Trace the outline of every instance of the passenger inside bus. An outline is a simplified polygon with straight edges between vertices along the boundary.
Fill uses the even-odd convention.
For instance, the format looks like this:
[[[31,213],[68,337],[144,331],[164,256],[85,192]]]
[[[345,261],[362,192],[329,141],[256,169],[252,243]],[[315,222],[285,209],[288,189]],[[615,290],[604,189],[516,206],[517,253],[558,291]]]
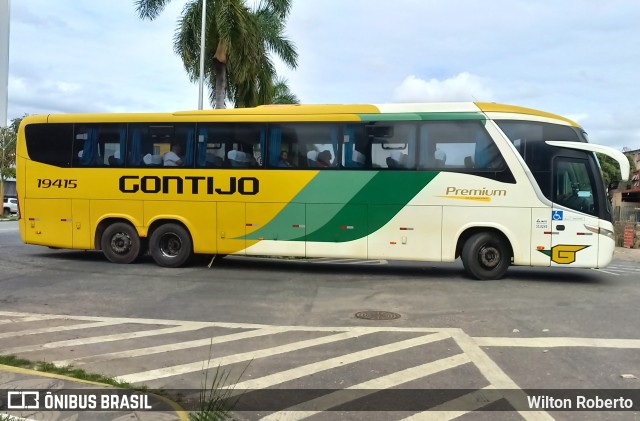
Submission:
[[[292,167],[293,165],[289,162],[288,157],[288,153],[286,150],[282,150],[280,154],[279,160],[277,166],[283,168]]]
[[[322,150],[324,151],[319,152],[317,156],[316,164],[318,168],[327,168],[331,166],[331,162],[332,158],[331,152],[327,150]]]
[[[254,167],[258,165],[257,161],[251,152],[245,152],[238,150],[233,149],[228,152],[227,156],[231,167]]]
[[[400,169],[407,168],[408,155],[396,150],[391,152],[390,156],[386,158],[386,163],[388,168],[396,169]]]
[[[171,146],[171,150],[163,155],[163,166],[183,166],[183,161],[181,157],[182,149],[181,144],[174,144]]]

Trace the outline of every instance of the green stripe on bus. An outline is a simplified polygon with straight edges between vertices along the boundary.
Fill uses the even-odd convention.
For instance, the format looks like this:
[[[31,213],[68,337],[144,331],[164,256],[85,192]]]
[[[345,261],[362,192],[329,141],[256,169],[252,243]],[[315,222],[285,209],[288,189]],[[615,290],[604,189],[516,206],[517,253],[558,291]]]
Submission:
[[[306,241],[325,242],[341,242],[352,241],[366,236],[378,230],[387,223],[420,191],[439,173],[435,172],[419,172],[381,171],[342,208],[325,224],[319,229],[307,232]]]
[[[366,121],[435,121],[468,120],[479,120],[485,122],[487,117],[482,113],[474,112],[420,112],[418,113],[396,113],[374,114],[358,114],[361,120]]]
[[[362,121],[418,121],[422,120],[419,114],[415,113],[387,113],[383,114],[358,114],[358,115]]]
[[[291,200],[289,204],[264,227],[243,237],[252,240],[263,238],[273,238],[273,233],[277,233],[278,240],[304,241],[305,236],[300,234],[300,229],[291,230],[292,224],[305,224],[306,228],[303,232],[310,232],[323,226],[334,216],[336,211],[318,215],[310,226],[306,224],[305,208],[312,204],[337,206],[341,207],[345,204],[350,202],[355,195],[375,176],[375,172],[343,171],[321,171]]]
[[[320,173],[270,222],[264,227],[244,237],[251,240],[270,239],[290,241],[344,242],[362,238],[379,229],[398,213],[402,208],[438,174],[437,172],[419,172],[381,171],[376,173],[368,172],[335,172],[325,171]],[[305,234],[301,235],[298,229],[292,229],[292,223],[300,224],[301,219],[305,221]]]
[[[418,113],[421,119],[427,121],[455,120],[477,120],[486,121],[486,117],[483,113],[469,112],[436,112],[434,113]]]

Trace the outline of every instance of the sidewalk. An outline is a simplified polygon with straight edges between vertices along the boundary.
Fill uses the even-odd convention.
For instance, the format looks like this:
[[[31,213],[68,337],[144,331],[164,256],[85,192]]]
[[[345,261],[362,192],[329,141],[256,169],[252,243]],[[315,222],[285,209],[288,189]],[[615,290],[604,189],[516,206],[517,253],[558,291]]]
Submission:
[[[640,262],[640,249],[635,249],[619,247],[616,247],[613,258],[618,260],[622,260]]]
[[[164,397],[135,391],[129,391],[98,383],[75,379],[69,377],[4,365],[0,365],[0,416],[7,414],[17,419],[54,421],[73,420],[119,421],[126,420],[153,421],[184,421],[188,420],[187,413],[178,404]],[[140,410],[78,410],[44,409],[53,405],[63,408],[75,399],[84,406],[91,401],[99,407],[103,397],[112,404],[126,406],[125,399],[129,399],[129,406],[134,409],[134,394],[144,402],[148,398],[148,405],[154,409]],[[11,403],[12,408],[18,405],[21,397],[27,398],[27,403],[35,406],[36,398],[39,409],[7,409]],[[23,396],[13,392],[24,392]],[[12,401],[7,402],[11,393]]]

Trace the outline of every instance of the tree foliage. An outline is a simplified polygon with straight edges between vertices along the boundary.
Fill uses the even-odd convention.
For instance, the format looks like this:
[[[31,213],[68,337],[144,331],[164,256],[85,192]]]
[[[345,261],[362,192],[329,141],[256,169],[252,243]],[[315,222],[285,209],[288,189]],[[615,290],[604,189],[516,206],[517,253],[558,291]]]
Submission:
[[[619,186],[621,179],[620,169],[616,160],[604,154],[597,153],[597,157],[600,164],[605,185],[611,188],[616,188],[620,187],[626,190],[627,186]],[[632,157],[627,155],[630,165],[630,169],[629,180],[635,171],[636,165]]]
[[[278,91],[281,80],[277,78],[276,71],[271,57],[273,53],[291,68],[297,67],[297,53],[293,44],[284,34],[284,23],[291,7],[291,0],[259,0],[253,7],[249,7],[244,0],[208,0],[205,27],[206,34],[205,53],[205,80],[210,89],[210,102],[217,108],[224,108],[227,100],[238,106],[252,106],[271,103],[278,97]],[[174,36],[174,50],[181,58],[191,80],[195,82],[199,77],[202,0],[189,0],[185,5]],[[139,17],[145,19],[153,19],[159,15],[170,0],[135,0]]]
[[[16,149],[17,135],[19,126],[24,116],[22,117],[12,119],[11,124],[6,127],[0,127],[0,180],[4,181],[9,178],[15,178]]]

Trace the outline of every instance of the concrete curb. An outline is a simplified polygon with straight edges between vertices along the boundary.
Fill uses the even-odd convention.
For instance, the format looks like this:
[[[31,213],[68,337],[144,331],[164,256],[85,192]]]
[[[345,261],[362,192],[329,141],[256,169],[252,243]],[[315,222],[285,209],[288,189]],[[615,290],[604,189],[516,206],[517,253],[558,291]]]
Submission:
[[[63,381],[69,384],[64,388],[68,389],[81,388],[72,386],[90,385],[106,389],[119,389],[114,386],[97,382],[73,378],[68,376],[0,364],[0,389],[11,390],[21,390],[20,382],[32,385],[41,379],[45,384],[47,379],[53,379]],[[175,402],[163,396],[152,393],[142,392],[151,395],[167,404],[173,410],[173,414],[164,413],[165,415],[158,419],[167,420],[188,421],[188,412]],[[64,419],[107,419],[99,417],[100,412],[82,412],[66,411],[62,413],[54,411],[47,414],[62,416],[64,413]],[[145,416],[140,412],[128,412],[136,419],[152,419],[157,412],[149,413]],[[42,412],[32,412],[29,416],[42,419]],[[113,413],[102,412],[106,416],[111,417]],[[20,416],[9,414],[9,415],[21,420]],[[55,419],[46,414],[45,419]],[[0,414],[6,413],[6,409],[2,409]],[[82,417],[91,414],[88,418]],[[123,414],[118,415],[118,420]]]

